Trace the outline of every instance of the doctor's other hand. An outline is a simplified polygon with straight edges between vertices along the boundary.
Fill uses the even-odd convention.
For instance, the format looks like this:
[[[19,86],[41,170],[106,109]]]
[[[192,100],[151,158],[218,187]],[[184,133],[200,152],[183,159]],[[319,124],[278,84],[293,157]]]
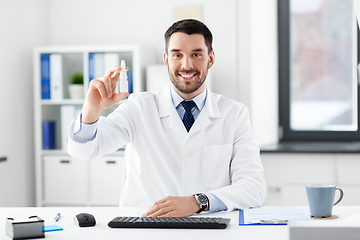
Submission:
[[[102,77],[91,80],[90,84],[82,110],[82,122],[88,124],[93,123],[97,121],[102,111],[112,106],[127,97],[129,94],[128,92],[116,94],[115,90],[120,76],[121,67],[115,66],[108,69],[107,73]]]
[[[143,217],[181,217],[190,216],[197,212],[200,208],[200,207],[196,200],[194,196],[183,197],[173,196],[169,196],[165,198],[154,203],[142,216]]]

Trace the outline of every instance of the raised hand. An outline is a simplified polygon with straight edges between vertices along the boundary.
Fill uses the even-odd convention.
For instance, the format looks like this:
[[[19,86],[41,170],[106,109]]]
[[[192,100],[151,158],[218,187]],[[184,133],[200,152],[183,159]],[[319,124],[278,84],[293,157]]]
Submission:
[[[122,100],[126,98],[129,94],[128,92],[116,94],[115,89],[116,91],[117,82],[119,79],[121,67],[115,66],[108,69],[107,73],[102,77],[94,79],[90,82],[90,84],[82,110],[82,122],[88,124],[93,123],[97,121],[102,111],[112,106]]]

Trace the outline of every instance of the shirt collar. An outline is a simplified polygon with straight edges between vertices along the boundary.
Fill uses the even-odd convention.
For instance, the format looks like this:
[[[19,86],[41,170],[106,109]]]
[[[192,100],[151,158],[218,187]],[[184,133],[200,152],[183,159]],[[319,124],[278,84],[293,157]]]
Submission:
[[[194,101],[198,109],[201,111],[205,104],[206,97],[207,93],[207,88],[205,88],[201,93],[192,99],[189,99]],[[173,84],[171,84],[170,91],[173,104],[176,109],[180,103],[185,100],[174,90],[174,88]]]

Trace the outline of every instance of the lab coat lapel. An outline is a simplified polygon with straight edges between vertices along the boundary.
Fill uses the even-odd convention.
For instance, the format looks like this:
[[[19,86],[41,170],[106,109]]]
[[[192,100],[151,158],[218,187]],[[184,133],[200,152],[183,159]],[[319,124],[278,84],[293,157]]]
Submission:
[[[187,132],[180,117],[177,112],[172,102],[170,91],[171,83],[169,83],[159,94],[159,102],[158,104],[159,108],[159,112],[160,118],[162,118],[165,122],[167,119],[170,128],[171,128],[184,138],[186,138],[187,134]]]
[[[214,94],[207,88],[207,95],[205,104],[202,110],[197,118],[194,123],[189,132],[189,134],[193,134],[201,130],[211,124],[211,122],[210,118],[220,118],[221,114],[216,101],[215,98]]]

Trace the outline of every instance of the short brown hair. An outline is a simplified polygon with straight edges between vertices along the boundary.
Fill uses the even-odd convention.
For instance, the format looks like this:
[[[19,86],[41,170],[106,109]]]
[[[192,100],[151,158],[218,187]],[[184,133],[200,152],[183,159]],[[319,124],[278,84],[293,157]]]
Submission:
[[[211,32],[205,24],[200,21],[193,19],[184,19],[186,20],[181,20],[176,22],[166,31],[164,36],[165,38],[165,45],[166,43],[165,50],[167,54],[168,49],[168,45],[170,38],[173,33],[180,32],[185,33],[189,35],[194,34],[199,34],[203,35],[209,53],[213,50],[212,45],[213,37]]]

